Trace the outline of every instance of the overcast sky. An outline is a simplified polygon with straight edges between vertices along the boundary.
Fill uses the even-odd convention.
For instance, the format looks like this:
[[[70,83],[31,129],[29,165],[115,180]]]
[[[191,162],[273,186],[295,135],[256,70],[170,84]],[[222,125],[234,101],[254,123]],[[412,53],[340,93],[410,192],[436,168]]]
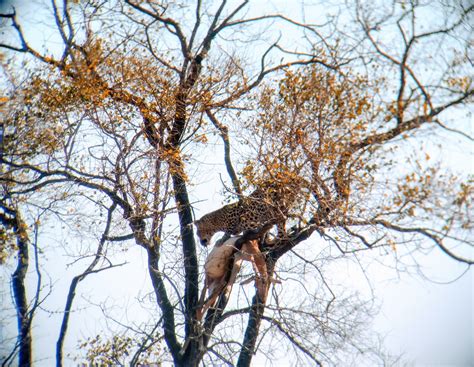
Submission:
[[[474,287],[474,274],[472,270],[465,272],[466,267],[457,263],[435,250],[428,256],[419,255],[418,260],[427,279],[419,274],[398,273],[381,265],[373,264],[367,274],[372,280],[376,295],[382,303],[380,315],[374,320],[374,328],[386,336],[386,347],[395,354],[402,353],[409,366],[474,366],[474,305],[473,301]],[[119,304],[115,298],[108,298],[114,307],[125,307],[134,300],[127,298],[127,287],[133,290],[141,286],[145,288],[149,281],[146,272],[146,263],[141,249],[135,248],[126,253],[126,259],[132,263],[124,268],[92,276],[80,285],[81,293],[89,296],[100,295],[106,300],[108,294],[123,298]],[[59,314],[43,313],[36,321],[34,331],[39,343],[35,351],[38,366],[50,366],[57,337]],[[62,309],[65,295],[71,276],[63,274],[64,269],[62,265],[67,261],[62,254],[47,253],[51,276],[55,281],[55,292],[46,305],[51,310]],[[83,337],[80,330],[100,330],[101,325],[96,325],[97,318],[88,319],[83,312],[81,317],[73,317],[67,346],[69,351],[73,352],[77,346],[76,340]],[[450,152],[446,159],[452,160],[461,169],[473,173],[473,148],[471,144],[468,148]],[[2,288],[0,303],[6,304],[10,301],[8,288],[10,269],[1,268]],[[12,322],[0,329],[0,337],[8,338],[16,324]],[[28,2],[16,2],[18,13],[36,12],[32,7],[25,6]],[[351,274],[345,274],[342,270],[340,278],[347,277],[349,287],[358,287],[351,278]],[[274,0],[273,5],[288,4],[288,9],[298,11],[288,2]],[[218,197],[217,192],[212,186],[206,196],[210,198]],[[43,237],[52,242],[53,229]],[[134,316],[135,306],[130,306],[129,314]],[[88,305],[100,317],[98,309]],[[0,4],[5,10],[5,0],[0,0]],[[23,23],[24,29],[28,32],[28,23]],[[260,6],[266,6],[268,2],[261,1]],[[366,291],[366,285],[362,285],[361,292]],[[463,274],[456,282],[450,282]],[[215,208],[221,204],[216,202]]]

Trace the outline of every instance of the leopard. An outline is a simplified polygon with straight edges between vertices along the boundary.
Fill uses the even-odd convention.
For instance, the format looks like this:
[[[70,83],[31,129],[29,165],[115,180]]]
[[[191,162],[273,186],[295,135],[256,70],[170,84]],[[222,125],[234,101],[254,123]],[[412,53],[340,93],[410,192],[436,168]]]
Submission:
[[[277,226],[277,237],[281,238],[285,236],[286,232],[285,224],[291,204],[291,196],[283,190],[266,190],[258,188],[248,196],[242,196],[240,200],[236,202],[228,204],[216,210],[205,215],[194,222],[201,245],[208,246],[214,234],[221,231],[224,231],[224,237],[215,244],[222,243],[232,235],[237,235],[248,230],[254,230],[264,225],[272,224]]]

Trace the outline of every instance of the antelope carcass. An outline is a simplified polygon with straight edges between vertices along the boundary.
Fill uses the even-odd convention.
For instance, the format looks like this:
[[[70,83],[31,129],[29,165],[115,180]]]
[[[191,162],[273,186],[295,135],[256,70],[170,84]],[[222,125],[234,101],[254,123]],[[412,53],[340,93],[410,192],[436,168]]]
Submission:
[[[251,240],[243,244],[240,251],[234,246],[239,237],[231,237],[222,244],[215,246],[209,254],[204,265],[205,273],[205,285],[200,296],[199,307],[196,316],[198,320],[201,320],[205,312],[211,307],[215,307],[216,302],[220,294],[224,291],[228,298],[233,284],[241,267],[242,261],[246,260],[251,262],[255,272],[255,281],[258,294],[262,302],[265,302],[268,290],[268,278],[267,269],[264,256],[260,251],[257,240]],[[208,297],[205,301],[206,290],[208,293]],[[231,271],[230,277],[228,277],[229,271]]]

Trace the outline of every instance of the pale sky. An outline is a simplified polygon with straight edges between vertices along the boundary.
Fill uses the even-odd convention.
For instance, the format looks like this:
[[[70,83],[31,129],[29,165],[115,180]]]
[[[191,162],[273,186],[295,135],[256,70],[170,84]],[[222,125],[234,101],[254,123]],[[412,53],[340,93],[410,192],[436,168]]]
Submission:
[[[461,367],[474,366],[474,273],[472,269],[454,282],[450,283],[467,269],[435,250],[427,257],[420,255],[417,259],[427,277],[441,284],[431,282],[416,274],[409,275],[395,272],[372,262],[366,274],[372,281],[376,296],[382,303],[381,313],[374,320],[374,329],[385,336],[386,348],[394,354],[403,353],[404,366],[446,366]],[[92,306],[88,299],[106,302],[111,308],[126,309],[130,319],[146,319],[151,315],[146,315],[135,303],[134,297],[136,288],[149,289],[150,285],[146,269],[145,257],[141,249],[136,247],[117,257],[130,262],[124,267],[91,276],[79,286],[80,293],[77,298],[77,306],[86,307],[73,315],[67,341],[67,352],[76,352],[77,340],[83,338],[85,331],[98,332],[110,322],[101,318],[99,307]],[[52,366],[54,351],[61,315],[54,312],[63,308],[65,294],[71,277],[83,269],[83,265],[69,267],[65,276],[64,264],[70,262],[61,251],[46,252],[49,273],[55,284],[54,292],[44,307],[53,312],[39,314],[34,325],[36,366]],[[201,197],[217,201],[201,205],[201,216],[209,207],[218,208],[221,204],[218,192],[219,178],[212,183],[198,188]],[[9,276],[13,268],[1,267],[1,273],[0,305],[8,304],[9,300]],[[474,173],[472,160],[460,158],[466,151],[461,149],[448,158],[464,170]],[[347,274],[342,270],[340,279],[347,279],[347,286],[358,288],[363,292],[367,291],[366,284],[356,283],[352,274]],[[0,324],[0,338],[8,339],[16,326],[13,318],[9,324]],[[43,240],[54,242],[54,227],[46,230]],[[221,162],[210,170],[215,174],[226,171]],[[18,12],[31,10],[24,6],[27,0],[18,5]],[[273,1],[275,8],[290,3],[285,1]],[[281,361],[280,366],[292,366],[291,361]],[[298,8],[288,5],[288,9],[298,12]],[[88,309],[94,314],[91,318],[87,314]],[[319,241],[314,235],[312,241]],[[27,31],[28,23],[23,24]],[[469,156],[473,155],[471,146]],[[266,5],[271,2],[259,2]],[[257,362],[262,359],[257,355]],[[70,360],[66,365],[73,365]]]

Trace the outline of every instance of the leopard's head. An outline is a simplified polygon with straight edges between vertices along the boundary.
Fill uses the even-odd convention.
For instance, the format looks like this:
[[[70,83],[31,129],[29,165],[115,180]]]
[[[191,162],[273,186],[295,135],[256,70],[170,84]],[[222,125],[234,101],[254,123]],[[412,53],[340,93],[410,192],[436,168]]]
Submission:
[[[197,231],[197,236],[199,237],[201,245],[206,246],[208,246],[214,233],[214,231],[210,228],[209,227],[207,221],[200,219],[201,220],[196,220],[194,223],[196,227]]]

